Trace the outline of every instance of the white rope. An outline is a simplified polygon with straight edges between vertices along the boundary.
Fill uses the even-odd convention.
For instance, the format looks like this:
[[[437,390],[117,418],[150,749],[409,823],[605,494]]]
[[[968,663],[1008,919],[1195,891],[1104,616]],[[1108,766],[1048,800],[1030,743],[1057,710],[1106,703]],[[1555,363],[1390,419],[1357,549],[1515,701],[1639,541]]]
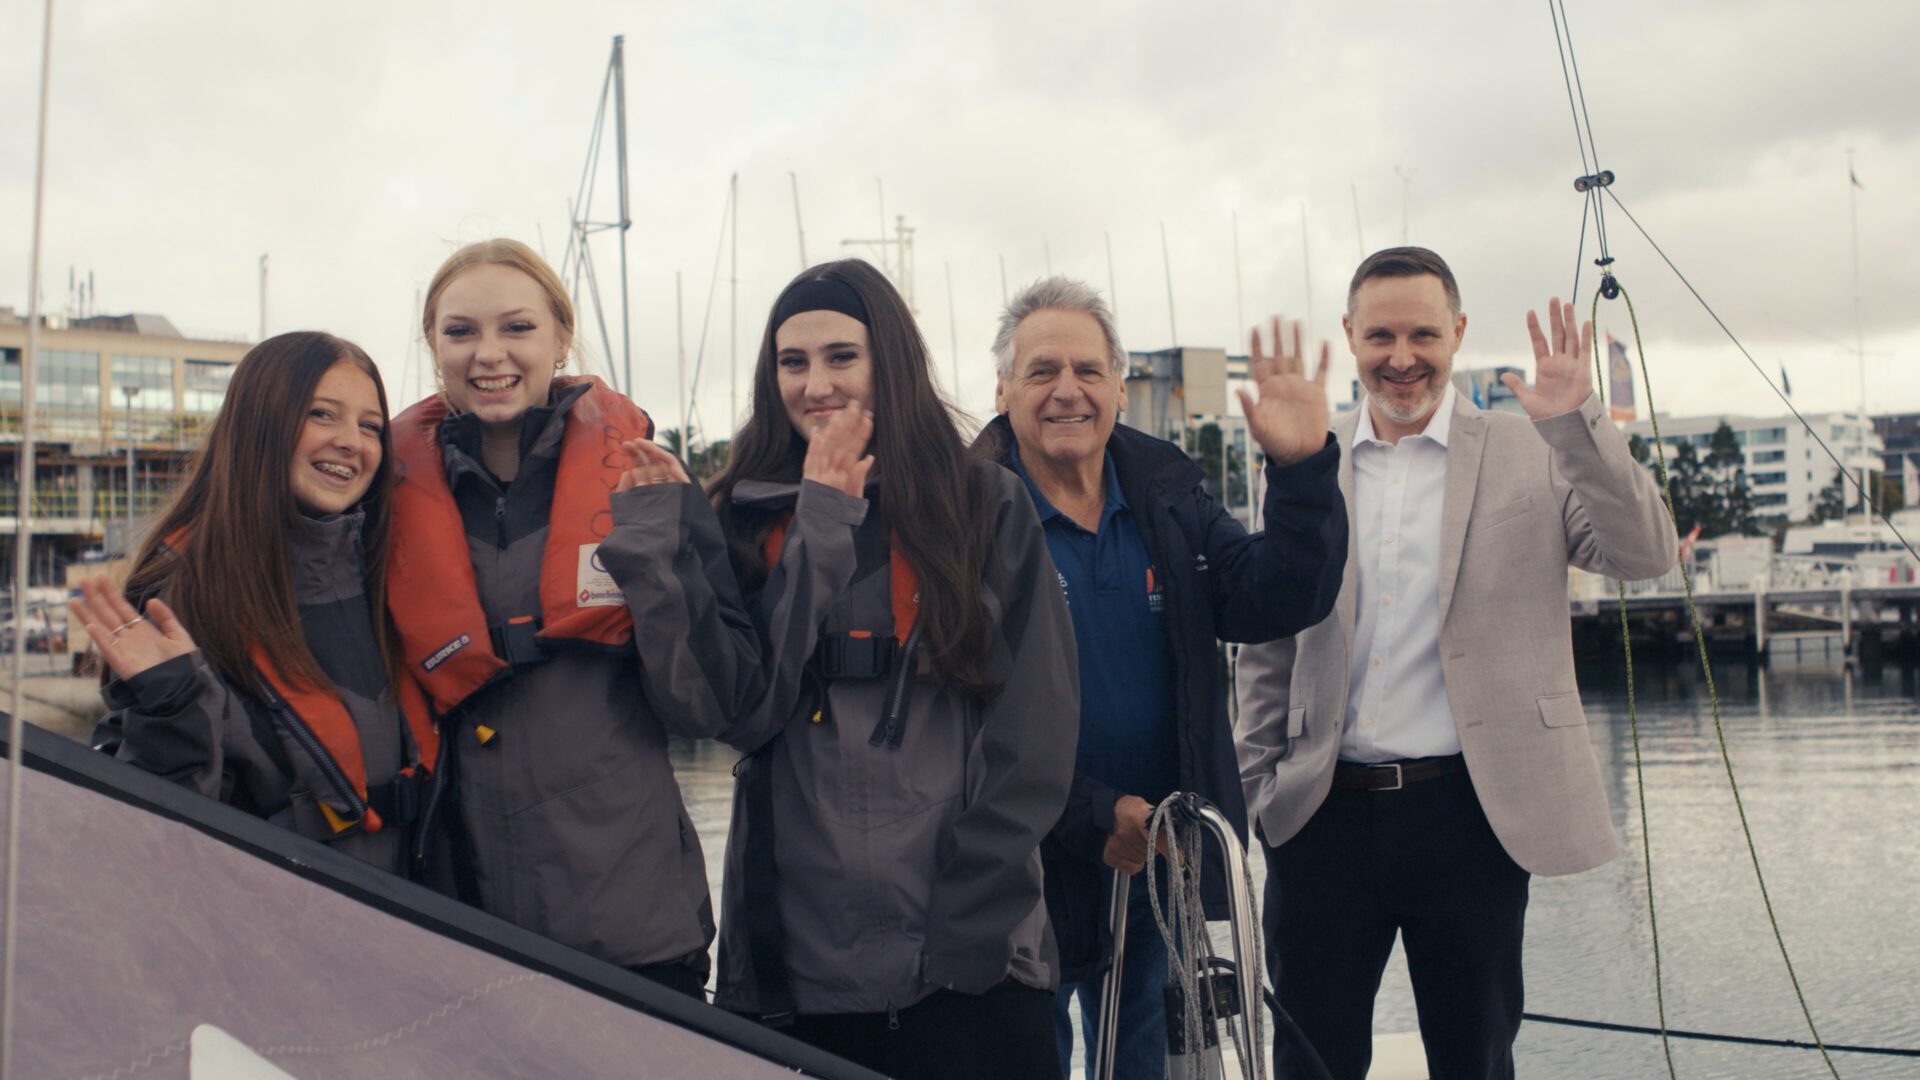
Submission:
[[[1175,809],[1186,796],[1175,792],[1155,808],[1148,825],[1147,895],[1157,928],[1167,946],[1168,981],[1180,988],[1183,1007],[1179,1022],[1184,1033],[1187,1053],[1196,1062],[1205,1055],[1205,1036],[1212,1023],[1206,1019],[1211,1001],[1214,951],[1208,933],[1201,886],[1203,874],[1201,822]],[[1245,1074],[1253,1075],[1252,1061],[1266,1043],[1258,993],[1243,1003],[1253,1046],[1242,1045],[1240,1025],[1229,1019],[1226,1025],[1230,1042]],[[1250,964],[1256,987],[1264,970],[1258,930],[1251,934],[1252,956],[1235,956],[1235,965]],[[1156,868],[1163,840],[1169,856],[1167,897],[1161,900]],[[1248,912],[1256,911],[1250,876],[1245,874],[1227,886],[1243,890]]]

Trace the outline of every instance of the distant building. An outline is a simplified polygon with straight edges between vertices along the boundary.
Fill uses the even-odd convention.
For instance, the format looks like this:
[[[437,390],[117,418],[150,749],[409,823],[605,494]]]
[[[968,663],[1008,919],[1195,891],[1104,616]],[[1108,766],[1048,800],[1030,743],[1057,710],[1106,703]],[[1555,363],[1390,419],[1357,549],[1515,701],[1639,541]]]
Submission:
[[[1510,373],[1526,378],[1526,370],[1510,365],[1483,368],[1457,369],[1452,373],[1452,381],[1462,397],[1484,410],[1525,414],[1525,408],[1501,380],[1501,376]]]
[[[1895,477],[1902,476],[1905,461],[1912,460],[1916,469],[1920,471],[1920,413],[1905,413],[1872,417],[1875,430],[1883,442],[1882,462],[1887,475]],[[1904,491],[1904,497],[1907,507],[1920,506],[1920,492]]]
[[[1769,417],[1709,416],[1679,418],[1660,415],[1661,436],[1671,456],[1683,442],[1688,443],[1704,458],[1712,437],[1724,419],[1743,451],[1745,473],[1757,517],[1783,517],[1796,523],[1808,519],[1822,492],[1835,479],[1835,464],[1799,420],[1790,415]],[[1853,473],[1864,467],[1876,472],[1881,469],[1881,438],[1853,412],[1805,414],[1806,421]],[[1622,426],[1626,434],[1651,440],[1653,427],[1649,421],[1633,421]],[[1858,492],[1850,485],[1842,487],[1846,507],[1858,507]]]
[[[46,316],[39,336],[35,386],[36,475],[33,513],[36,538],[31,575],[34,584],[61,584],[66,564],[88,550],[125,547],[131,534],[126,524],[148,516],[169,495],[203,429],[221,405],[233,367],[249,348],[247,343],[186,338],[163,316],[139,314],[77,318]],[[0,534],[0,556],[9,567],[18,511],[18,457],[21,438],[22,356],[26,341],[26,319],[11,308],[0,307]]]
[[[1120,422],[1160,438],[1178,442],[1187,428],[1227,413],[1228,356],[1223,348],[1175,347],[1156,351],[1130,353],[1125,382],[1129,402]],[[1239,368],[1244,374],[1244,359]]]

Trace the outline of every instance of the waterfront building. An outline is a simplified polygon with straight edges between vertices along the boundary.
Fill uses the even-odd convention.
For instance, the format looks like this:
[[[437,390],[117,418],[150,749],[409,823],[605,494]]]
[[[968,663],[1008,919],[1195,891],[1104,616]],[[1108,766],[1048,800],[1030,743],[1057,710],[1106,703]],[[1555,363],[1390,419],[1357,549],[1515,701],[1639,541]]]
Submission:
[[[170,494],[205,425],[219,409],[233,368],[250,346],[248,342],[187,337],[162,315],[136,314],[113,316],[45,316],[39,335],[35,393],[36,482],[32,495],[35,537],[30,579],[38,586],[64,583],[66,565],[93,550],[123,551],[133,540],[138,524]],[[0,307],[0,534],[0,558],[10,567],[18,509],[18,458],[21,439],[22,358],[27,320],[12,308]]]
[[[1682,443],[1690,444],[1704,458],[1714,433],[1723,421],[1731,428],[1743,455],[1743,467],[1757,517],[1782,517],[1794,523],[1808,520],[1823,490],[1834,481],[1836,472],[1834,463],[1798,419],[1790,415],[1763,417],[1727,416],[1674,417],[1659,415],[1662,440],[1671,456]],[[1881,468],[1881,437],[1868,427],[1863,446],[1863,421],[1857,412],[1804,413],[1807,422],[1856,475],[1864,467],[1877,473]],[[1653,427],[1649,421],[1632,421],[1622,427],[1626,434],[1650,441]],[[1850,485],[1842,485],[1845,504],[1850,510],[1858,507],[1858,492]]]
[[[1920,470],[1920,412],[1876,416],[1872,418],[1875,430],[1883,442],[1881,454],[1882,466],[1889,477],[1903,477],[1906,463],[1911,461],[1915,470]],[[1907,507],[1920,506],[1920,492],[1904,491],[1905,503]]]
[[[1490,367],[1455,369],[1452,373],[1451,380],[1460,395],[1483,410],[1515,413],[1525,416],[1525,408],[1501,380],[1502,375],[1513,373],[1531,382],[1530,373],[1524,369],[1510,364]]]

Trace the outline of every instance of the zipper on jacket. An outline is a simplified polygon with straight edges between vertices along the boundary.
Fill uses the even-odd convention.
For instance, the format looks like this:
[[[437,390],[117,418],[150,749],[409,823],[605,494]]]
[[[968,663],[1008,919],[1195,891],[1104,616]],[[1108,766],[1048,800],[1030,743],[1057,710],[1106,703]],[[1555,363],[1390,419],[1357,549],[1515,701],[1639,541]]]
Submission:
[[[894,684],[888,696],[886,712],[868,740],[871,746],[884,745],[897,749],[901,744],[904,720],[909,702],[921,627],[916,623],[896,658],[897,669],[895,673]]]
[[[505,522],[507,509],[507,497],[502,493],[496,497],[494,513],[496,529],[497,546],[504,549],[507,545]]]
[[[417,880],[425,866],[427,839],[431,834],[431,825],[444,792],[447,776],[446,768],[451,750],[452,739],[443,737],[435,761],[432,765],[432,777],[429,795],[421,808],[417,831],[411,843],[413,878]]]
[[[332,756],[325,749],[309,727],[288,707],[283,704],[277,711],[289,732],[314,761],[325,778],[352,811],[355,819],[365,819],[367,806]]]
[[[888,1017],[888,1030],[893,1031],[898,1031],[900,1027],[898,1016],[897,1007],[890,1004],[887,1011]]]
[[[1197,754],[1193,745],[1194,728],[1188,707],[1189,674],[1186,653],[1181,646],[1184,623],[1178,591],[1174,586],[1175,575],[1171,568],[1171,551],[1167,533],[1162,531],[1160,546],[1164,561],[1168,564],[1165,574],[1167,623],[1170,629],[1169,640],[1175,663],[1175,716],[1178,733],[1179,759],[1176,764],[1181,791],[1193,791]],[[1174,506],[1170,502],[1166,507],[1167,522],[1162,525],[1162,529],[1179,531],[1179,522]],[[1194,554],[1187,550],[1186,555],[1190,557]]]

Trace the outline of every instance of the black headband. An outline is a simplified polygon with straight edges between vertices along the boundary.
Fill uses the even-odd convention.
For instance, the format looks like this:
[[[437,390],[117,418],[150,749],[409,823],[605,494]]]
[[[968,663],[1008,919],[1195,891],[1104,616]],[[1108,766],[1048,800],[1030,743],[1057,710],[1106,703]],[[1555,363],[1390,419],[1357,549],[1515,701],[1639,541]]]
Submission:
[[[870,327],[871,323],[863,300],[851,286],[837,280],[821,278],[804,281],[789,286],[776,302],[772,318],[775,331],[790,318],[803,312],[819,310],[834,311],[848,316]]]

